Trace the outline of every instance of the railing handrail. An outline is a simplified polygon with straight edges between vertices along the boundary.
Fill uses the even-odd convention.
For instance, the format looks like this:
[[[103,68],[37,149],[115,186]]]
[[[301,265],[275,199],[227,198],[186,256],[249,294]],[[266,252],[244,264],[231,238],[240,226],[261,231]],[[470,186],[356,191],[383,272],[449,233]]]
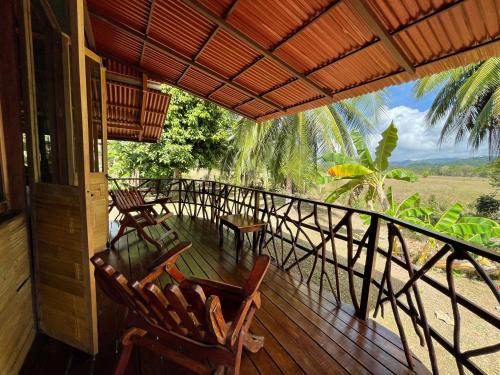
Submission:
[[[306,203],[315,204],[345,211],[349,211],[354,213],[367,215],[391,222],[407,229],[443,242],[449,243],[454,248],[465,250],[473,253],[473,254],[487,258],[495,262],[500,263],[500,253],[460,239],[452,237],[443,233],[419,226],[391,216],[386,214],[364,209],[355,208],[308,198],[268,191],[262,189],[251,187],[247,187],[221,181],[214,180],[175,178],[151,178],[136,177],[132,178],[109,178],[112,180],[122,181],[139,180],[185,181],[212,183],[217,183],[236,188],[267,194],[272,194],[280,198],[300,200]]]

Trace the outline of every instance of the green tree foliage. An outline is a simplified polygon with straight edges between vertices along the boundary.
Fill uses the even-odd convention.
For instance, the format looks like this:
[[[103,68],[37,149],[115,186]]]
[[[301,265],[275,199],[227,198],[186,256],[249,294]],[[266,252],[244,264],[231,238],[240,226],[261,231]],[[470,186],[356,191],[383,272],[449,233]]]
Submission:
[[[437,90],[437,94],[428,112],[427,117],[430,126],[434,126],[444,120],[443,126],[440,137],[440,143],[454,136],[457,143],[467,138],[469,146],[476,151],[482,143],[488,142],[490,156],[500,154],[500,57],[495,57],[479,63],[442,72],[419,80],[414,87],[414,91],[417,97],[421,97],[427,93]]]
[[[498,212],[500,209],[500,200],[496,199],[494,195],[485,194],[478,197],[475,204],[476,212],[478,216],[482,216],[494,219],[498,217]]]
[[[360,135],[364,136],[371,132],[372,124],[383,111],[384,92],[372,94],[340,102],[259,124],[243,119],[231,136],[232,146],[226,156],[223,165],[225,174],[235,182],[247,185],[262,184],[267,187],[277,188],[284,187],[290,193],[294,191],[303,191],[315,181],[318,174],[318,163],[322,155],[333,152],[341,152],[353,156],[355,148],[349,131],[356,129]]]
[[[371,155],[367,145],[362,136],[356,131],[352,131],[352,138],[358,155],[354,158],[344,154],[331,154],[324,157],[324,161],[334,164],[328,170],[328,174],[334,178],[346,180],[346,183],[329,194],[326,199],[327,202],[333,202],[345,194],[350,194],[350,205],[357,199],[362,191],[366,188],[366,200],[369,208],[373,210],[375,198],[379,201],[383,211],[389,210],[390,204],[388,198],[384,190],[384,183],[387,178],[412,182],[416,180],[414,173],[408,170],[399,168],[395,169],[389,169],[389,160],[390,156],[397,145],[398,135],[397,129],[392,122],[382,134],[382,138],[379,142],[375,152],[375,159]]]
[[[172,95],[171,101],[163,133],[158,143],[152,144],[128,142],[110,142],[109,146],[110,162],[110,174],[121,176],[133,176],[162,177],[170,175],[174,172],[180,173],[185,172],[193,168],[205,168],[212,169],[218,165],[222,156],[226,153],[228,146],[228,137],[237,120],[230,112],[212,103],[195,97],[181,90],[169,87],[164,90]]]

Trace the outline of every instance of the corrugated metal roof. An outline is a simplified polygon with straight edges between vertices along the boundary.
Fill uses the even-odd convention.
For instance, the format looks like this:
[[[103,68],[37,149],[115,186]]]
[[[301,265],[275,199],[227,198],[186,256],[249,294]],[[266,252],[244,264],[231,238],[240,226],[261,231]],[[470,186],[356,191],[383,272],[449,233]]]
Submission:
[[[376,90],[392,84],[400,83],[443,70],[500,54],[500,5],[497,0],[323,0],[140,0],[118,1],[87,0],[98,52],[132,66],[154,78],[192,92],[248,117],[260,120],[276,117]]]
[[[168,108],[170,96],[150,88],[143,91],[142,74],[139,72],[113,60],[108,60],[107,65],[107,119],[108,139],[150,142],[157,142],[160,138]],[[141,124],[141,116],[143,116],[142,126]]]

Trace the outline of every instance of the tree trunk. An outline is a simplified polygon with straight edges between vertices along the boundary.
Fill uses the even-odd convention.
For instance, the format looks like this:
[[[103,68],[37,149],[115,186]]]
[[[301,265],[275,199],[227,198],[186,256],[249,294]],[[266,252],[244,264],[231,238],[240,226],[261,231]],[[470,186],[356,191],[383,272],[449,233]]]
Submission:
[[[293,186],[291,178],[287,177],[285,179],[285,184],[286,194],[288,195],[292,195],[293,193]],[[290,199],[288,198],[286,198],[286,203],[289,203]]]
[[[182,177],[182,171],[178,169],[174,169],[174,178],[181,179]]]
[[[389,209],[389,204],[386,193],[385,192],[383,188],[383,186],[379,185],[376,190],[382,209],[383,213],[384,212]]]

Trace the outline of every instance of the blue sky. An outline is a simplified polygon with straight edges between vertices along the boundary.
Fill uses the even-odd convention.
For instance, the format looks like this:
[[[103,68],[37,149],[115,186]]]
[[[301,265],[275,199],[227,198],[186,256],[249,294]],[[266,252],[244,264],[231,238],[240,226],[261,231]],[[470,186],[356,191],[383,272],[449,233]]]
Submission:
[[[391,158],[392,161],[412,160],[418,160],[453,157],[454,158],[463,158],[487,155],[487,149],[486,145],[482,146],[478,151],[473,152],[467,146],[466,142],[456,145],[453,139],[441,145],[438,144],[441,125],[439,124],[432,128],[428,128],[425,116],[436,94],[431,93],[420,99],[415,99],[412,92],[413,82],[396,86],[392,86],[387,89],[387,114],[377,125],[378,133],[382,132],[392,120],[398,129],[399,140],[398,145]],[[370,145],[373,150],[380,139],[380,135],[371,137]]]

